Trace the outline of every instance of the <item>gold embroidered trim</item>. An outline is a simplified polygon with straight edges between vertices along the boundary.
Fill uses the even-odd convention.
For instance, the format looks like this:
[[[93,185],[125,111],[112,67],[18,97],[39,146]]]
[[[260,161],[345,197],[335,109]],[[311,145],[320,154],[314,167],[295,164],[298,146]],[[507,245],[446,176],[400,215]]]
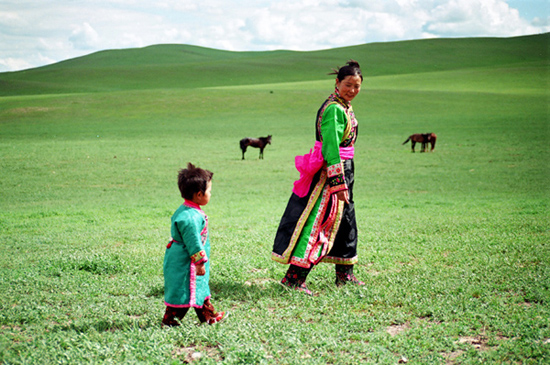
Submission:
[[[326,181],[327,177],[326,171],[323,168],[318,182],[315,186],[311,194],[306,207],[300,217],[297,224],[289,243],[289,245],[282,255],[274,255],[274,260],[280,262],[284,263],[288,263],[291,255],[296,245],[305,224],[314,207],[317,200],[322,191]]]

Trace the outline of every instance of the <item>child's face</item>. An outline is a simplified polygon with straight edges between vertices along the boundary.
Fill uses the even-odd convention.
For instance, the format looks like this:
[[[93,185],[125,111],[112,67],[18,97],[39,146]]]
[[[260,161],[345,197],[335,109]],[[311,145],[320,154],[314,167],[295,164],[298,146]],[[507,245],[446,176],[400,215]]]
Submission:
[[[212,181],[208,181],[207,187],[204,193],[202,192],[195,193],[194,197],[193,202],[199,205],[205,205],[209,202],[211,195],[211,193]]]

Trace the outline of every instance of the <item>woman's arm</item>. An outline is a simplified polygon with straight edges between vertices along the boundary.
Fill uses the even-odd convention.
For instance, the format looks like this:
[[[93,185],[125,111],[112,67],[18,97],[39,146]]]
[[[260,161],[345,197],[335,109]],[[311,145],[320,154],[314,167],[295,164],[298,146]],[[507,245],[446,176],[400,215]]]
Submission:
[[[321,128],[322,144],[322,153],[327,165],[328,181],[331,193],[336,193],[339,199],[344,201],[349,202],[349,198],[347,192],[348,188],[345,179],[343,164],[340,155],[340,144],[342,140],[348,123],[346,114],[342,108],[336,104],[331,104],[325,110],[322,117]]]

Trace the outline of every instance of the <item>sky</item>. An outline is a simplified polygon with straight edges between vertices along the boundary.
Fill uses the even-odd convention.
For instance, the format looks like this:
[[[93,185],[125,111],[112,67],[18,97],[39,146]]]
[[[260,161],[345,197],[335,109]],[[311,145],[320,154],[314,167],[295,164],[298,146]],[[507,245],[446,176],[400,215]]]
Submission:
[[[550,0],[544,0],[0,0],[0,72],[16,71],[42,66],[104,50],[143,47],[156,44],[187,44],[232,51],[261,51],[281,49],[303,51],[318,50],[369,43],[431,38],[482,37],[508,37],[550,32]]]

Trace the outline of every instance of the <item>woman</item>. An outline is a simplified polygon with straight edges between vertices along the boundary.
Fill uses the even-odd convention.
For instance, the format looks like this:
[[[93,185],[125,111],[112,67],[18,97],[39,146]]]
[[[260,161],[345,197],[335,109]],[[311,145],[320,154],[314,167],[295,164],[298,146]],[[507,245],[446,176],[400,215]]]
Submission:
[[[358,285],[365,285],[353,275],[353,266],[357,261],[357,230],[353,198],[354,170],[353,156],[358,126],[350,103],[359,93],[363,79],[361,70],[357,61],[349,60],[346,65],[331,73],[337,75],[335,92],[327,98],[317,113],[315,147],[306,155],[296,157],[296,166],[300,173],[300,179],[294,183],[294,189],[280,223],[275,240],[271,259],[284,264],[291,264],[281,283],[286,286],[312,295],[305,284],[306,278],[312,267],[320,262],[336,264],[336,286],[351,282]]]

